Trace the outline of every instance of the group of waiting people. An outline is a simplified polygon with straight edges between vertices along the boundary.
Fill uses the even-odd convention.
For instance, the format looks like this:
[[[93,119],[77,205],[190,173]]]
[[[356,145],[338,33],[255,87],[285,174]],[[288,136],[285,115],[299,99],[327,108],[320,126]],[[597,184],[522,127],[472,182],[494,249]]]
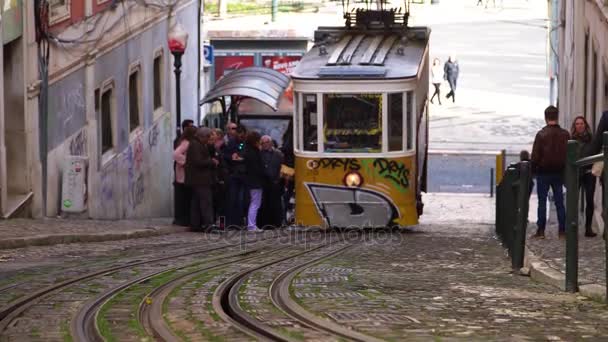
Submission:
[[[280,227],[284,220],[283,192],[285,185],[280,173],[284,157],[282,152],[276,148],[271,136],[262,136],[256,131],[248,131],[243,127],[231,122],[226,127],[226,134],[219,129],[213,129],[205,127],[195,127],[192,120],[185,120],[182,124],[182,133],[175,143],[173,157],[175,164],[175,217],[174,224],[188,226],[195,230],[206,231],[215,228],[241,227],[246,226],[249,231],[258,231],[260,227]]]
[[[583,157],[600,153],[602,145],[602,134],[608,130],[608,110],[603,113],[594,135],[590,126],[584,116],[577,116],[572,123],[570,132],[560,127],[558,123],[558,108],[549,105],[545,111],[545,120],[547,125],[537,133],[534,141],[531,159],[532,170],[535,177],[538,197],[538,214],[536,238],[545,238],[547,200],[549,189],[553,191],[553,197],[556,209],[558,222],[558,238],[565,238],[565,211],[563,194],[564,178],[568,140],[573,139],[579,143],[578,156]],[[592,222],[594,210],[594,196],[597,177],[601,177],[601,172],[592,169],[592,165],[581,169],[579,173],[579,185],[584,193],[585,217],[585,237],[594,237],[598,235],[592,231]],[[528,155],[527,151],[521,151],[520,160],[528,160]]]

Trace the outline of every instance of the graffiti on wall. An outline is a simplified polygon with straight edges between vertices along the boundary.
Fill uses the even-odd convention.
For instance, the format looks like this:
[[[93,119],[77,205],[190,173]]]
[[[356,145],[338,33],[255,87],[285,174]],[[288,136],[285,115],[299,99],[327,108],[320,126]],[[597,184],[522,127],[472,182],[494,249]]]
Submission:
[[[318,211],[320,216],[324,219],[328,226],[343,227],[353,226],[360,227],[383,227],[393,225],[395,220],[399,215],[396,205],[382,193],[368,189],[312,183],[305,183]]]
[[[112,171],[114,171],[116,167],[116,163],[113,159],[108,166],[102,171],[101,178],[101,203],[104,208],[107,208],[108,205],[114,201],[114,194],[112,178]]]
[[[142,203],[143,203],[144,193],[144,180],[142,172],[141,174],[141,169],[143,161],[143,145],[141,137],[137,137],[133,143],[129,145],[123,155],[122,162],[127,171],[128,201],[130,205],[130,208],[134,209]]]
[[[75,116],[82,115],[86,110],[85,98],[84,93],[84,88],[82,84],[79,84],[63,94],[59,100],[59,108],[62,108],[57,112],[57,117],[64,131],[68,130],[71,123]]]
[[[70,152],[70,155],[83,156],[87,154],[86,149],[87,140],[86,129],[82,129],[70,142],[69,148]]]
[[[160,132],[159,129],[158,124],[154,124],[150,130],[148,134],[148,144],[150,149],[158,145]]]

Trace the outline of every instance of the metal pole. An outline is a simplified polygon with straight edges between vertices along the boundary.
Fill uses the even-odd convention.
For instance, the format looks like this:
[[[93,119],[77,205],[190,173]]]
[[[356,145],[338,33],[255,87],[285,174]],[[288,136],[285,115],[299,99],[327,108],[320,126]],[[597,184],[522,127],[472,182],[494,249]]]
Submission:
[[[172,52],[174,59],[174,65],[175,69],[174,70],[176,81],[176,129],[178,138],[182,130],[180,130],[181,124],[181,93],[180,82],[181,68],[182,64],[181,59],[183,55],[183,52],[177,51]]]
[[[608,222],[608,204],[605,202],[608,197],[608,132],[603,132],[603,159],[604,163],[603,176],[603,209],[602,213],[603,215],[604,223]],[[606,282],[608,286],[608,230],[605,225],[604,229],[605,251],[605,262]],[[606,294],[607,295],[606,299],[608,302],[608,287],[607,285]]]
[[[575,164],[578,158],[578,150],[579,146],[577,141],[569,140],[567,147],[567,155],[565,175],[565,184],[567,189],[566,204],[566,282],[565,287],[567,292],[574,292],[578,291],[578,224],[579,185],[578,168]]]
[[[517,222],[515,226],[515,235],[513,245],[512,266],[513,270],[518,270],[523,267],[525,246],[526,232],[528,217],[529,202],[530,164],[527,160],[520,163],[519,178],[519,186],[517,202]]]
[[[494,170],[492,167],[490,170],[490,197],[492,198],[494,194]]]
[[[273,22],[277,21],[276,20],[278,5],[278,0],[272,0],[271,5],[271,21]]]

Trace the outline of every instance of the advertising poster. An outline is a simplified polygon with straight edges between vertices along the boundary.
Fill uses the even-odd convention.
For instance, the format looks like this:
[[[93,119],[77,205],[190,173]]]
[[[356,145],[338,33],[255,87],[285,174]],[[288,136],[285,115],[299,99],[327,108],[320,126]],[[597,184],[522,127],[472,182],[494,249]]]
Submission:
[[[291,74],[298,64],[302,56],[262,56],[262,64],[264,67],[271,68],[284,74],[289,75]],[[291,105],[293,102],[293,90],[291,85],[285,90],[284,96],[289,102]]]
[[[262,64],[264,67],[271,68],[284,74],[290,75],[298,64],[302,56],[262,56]]]
[[[226,75],[231,72],[231,71],[248,67],[254,66],[254,56],[217,56],[216,54],[214,63],[215,65],[215,82],[219,81],[222,76]]]

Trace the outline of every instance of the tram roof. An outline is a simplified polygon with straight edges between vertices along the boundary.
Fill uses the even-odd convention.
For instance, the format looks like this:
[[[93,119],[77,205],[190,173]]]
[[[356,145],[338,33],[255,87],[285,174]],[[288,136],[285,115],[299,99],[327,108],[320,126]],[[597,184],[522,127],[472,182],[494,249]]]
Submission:
[[[233,71],[223,77],[209,90],[204,98],[200,103],[201,104],[215,101],[225,96],[241,96],[255,99],[267,105],[276,111],[278,109],[281,97],[291,81],[289,77],[273,69],[261,67],[249,67]]]
[[[404,29],[378,30],[348,29],[344,27],[321,27],[315,33],[315,45],[301,60],[291,76],[294,80],[303,79],[313,80],[322,79],[353,79],[357,80],[386,79],[400,79],[416,77],[422,64],[430,34],[430,29],[423,27],[413,27]]]

